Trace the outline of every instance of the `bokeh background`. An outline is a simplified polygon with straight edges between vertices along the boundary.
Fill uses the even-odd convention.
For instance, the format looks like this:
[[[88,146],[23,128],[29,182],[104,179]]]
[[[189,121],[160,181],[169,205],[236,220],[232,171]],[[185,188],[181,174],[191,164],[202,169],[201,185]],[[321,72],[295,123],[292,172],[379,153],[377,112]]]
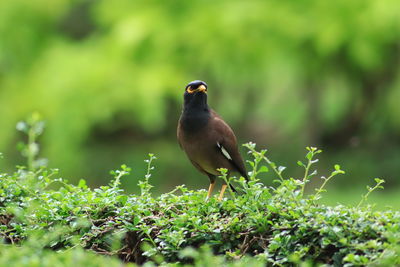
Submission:
[[[49,159],[49,166],[60,168],[62,176],[74,182],[84,177],[92,187],[105,184],[111,179],[108,172],[124,163],[133,168],[132,174],[122,181],[128,193],[137,191],[137,184],[146,172],[145,158],[150,151],[158,156],[152,178],[156,193],[165,192],[183,183],[194,189],[208,187],[208,180],[193,168],[176,142],[176,125],[180,114],[185,84],[199,78],[209,84],[209,103],[233,128],[241,143],[252,141],[257,143],[259,148],[268,148],[270,158],[279,164],[288,167],[287,176],[298,177],[301,171],[295,162],[305,156],[305,146],[317,146],[323,150],[319,167],[320,175],[328,174],[336,162],[348,173],[331,182],[326,202],[357,203],[367,184],[373,184],[373,178],[380,177],[387,181],[384,193],[376,193],[373,199],[381,205],[400,207],[400,7],[398,0],[274,1],[118,1],[14,0],[0,2],[0,150],[5,156],[0,161],[1,170],[12,171],[15,165],[25,162],[15,147],[23,136],[16,131],[15,124],[34,111],[40,112],[46,121],[46,131],[40,139],[42,156]],[[271,172],[261,178],[269,185],[274,178]]]

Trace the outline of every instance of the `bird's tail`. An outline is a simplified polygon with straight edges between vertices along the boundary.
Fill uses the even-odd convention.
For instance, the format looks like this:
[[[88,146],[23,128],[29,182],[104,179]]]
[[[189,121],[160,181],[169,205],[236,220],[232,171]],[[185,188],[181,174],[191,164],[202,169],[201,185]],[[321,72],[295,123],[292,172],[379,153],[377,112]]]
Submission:
[[[230,187],[232,191],[236,193],[237,191],[232,184],[229,184]]]

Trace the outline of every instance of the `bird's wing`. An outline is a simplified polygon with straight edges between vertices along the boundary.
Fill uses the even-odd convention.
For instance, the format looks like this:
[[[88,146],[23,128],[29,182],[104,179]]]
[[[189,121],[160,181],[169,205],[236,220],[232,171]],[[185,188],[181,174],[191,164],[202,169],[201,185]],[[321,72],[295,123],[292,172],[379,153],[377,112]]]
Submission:
[[[234,166],[241,175],[247,179],[248,177],[244,164],[243,160],[238,150],[236,138],[231,128],[215,113],[214,119],[215,127],[219,134],[220,138],[221,139],[217,141],[217,145],[224,157],[228,159]]]
[[[181,137],[181,121],[179,118],[177,129],[177,138],[180,148],[183,149],[183,148],[182,144],[180,140],[181,140],[180,135]]]

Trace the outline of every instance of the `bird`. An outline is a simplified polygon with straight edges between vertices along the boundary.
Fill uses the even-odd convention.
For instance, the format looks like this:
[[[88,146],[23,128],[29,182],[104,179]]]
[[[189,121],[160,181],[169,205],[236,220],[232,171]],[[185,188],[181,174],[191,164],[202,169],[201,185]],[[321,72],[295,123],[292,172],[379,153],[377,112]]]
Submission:
[[[248,177],[244,163],[238,149],[236,136],[231,128],[214,110],[210,108],[207,102],[207,94],[208,86],[204,81],[196,80],[187,84],[183,97],[184,99],[182,112],[179,119],[177,129],[177,138],[180,146],[196,169],[208,176],[210,183],[206,199],[208,201],[215,186],[217,176],[220,175],[219,168],[224,168],[228,170],[228,175],[232,172],[237,172],[248,181]],[[221,201],[227,186],[224,182],[217,200]],[[235,191],[234,187],[230,185],[233,191]]]

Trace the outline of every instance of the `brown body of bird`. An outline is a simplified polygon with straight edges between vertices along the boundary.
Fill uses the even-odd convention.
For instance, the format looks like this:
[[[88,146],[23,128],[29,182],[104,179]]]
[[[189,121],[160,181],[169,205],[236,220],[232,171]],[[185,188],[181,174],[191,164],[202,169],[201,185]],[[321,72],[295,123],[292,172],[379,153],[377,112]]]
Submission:
[[[228,170],[228,174],[231,172],[237,172],[247,179],[248,178],[243,160],[238,150],[236,137],[228,124],[224,122],[220,116],[207,105],[207,83],[197,80],[188,84],[185,89],[183,110],[178,123],[177,134],[178,141],[181,147],[186,153],[192,164],[202,173],[209,177],[210,183],[207,199],[209,199],[216,183],[216,177],[220,174],[217,168],[224,168]],[[221,201],[227,185],[223,183],[219,197]]]

